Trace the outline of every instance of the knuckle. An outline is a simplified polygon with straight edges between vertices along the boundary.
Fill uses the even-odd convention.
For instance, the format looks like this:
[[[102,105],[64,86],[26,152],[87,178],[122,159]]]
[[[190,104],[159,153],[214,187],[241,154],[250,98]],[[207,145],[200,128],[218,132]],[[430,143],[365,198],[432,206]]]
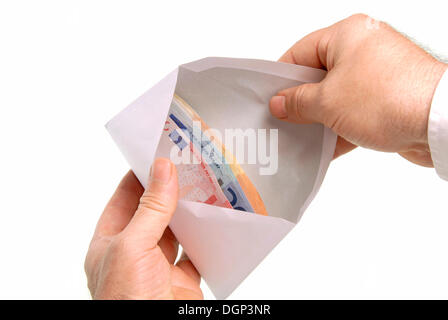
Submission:
[[[358,13],[351,16],[345,20],[343,20],[343,24],[345,28],[346,32],[353,32],[356,30],[361,31],[359,30],[364,30],[366,25],[368,25],[370,21],[374,20],[367,15],[362,13]]]
[[[355,22],[363,21],[368,18],[370,17],[366,14],[362,13],[357,13],[352,15],[346,20],[356,21]]]
[[[297,119],[301,118],[305,112],[304,96],[307,85],[308,84],[304,84],[300,86],[294,91],[292,109],[292,116]]]
[[[168,213],[175,208],[173,208],[172,200],[164,194],[153,192],[149,190],[145,191],[144,195],[141,197],[139,206],[140,208],[152,210],[161,213]]]
[[[324,83],[321,85],[318,93],[317,98],[319,105],[324,111],[329,110],[334,103],[335,99],[335,97],[330,86],[329,86]]]

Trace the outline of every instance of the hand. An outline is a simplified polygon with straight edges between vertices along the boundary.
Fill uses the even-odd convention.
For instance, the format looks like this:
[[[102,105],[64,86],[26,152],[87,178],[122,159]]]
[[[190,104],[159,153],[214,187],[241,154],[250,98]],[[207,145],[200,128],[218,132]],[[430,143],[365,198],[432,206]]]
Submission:
[[[98,223],[86,257],[85,266],[90,291],[94,299],[203,299],[200,287],[200,276],[190,261],[184,256],[174,265],[178,250],[178,244],[171,230],[167,227],[177,205],[178,193],[178,185],[176,167],[167,159],[157,159],[153,165],[148,188],[144,192],[139,182],[131,171],[124,177],[105,209]]]
[[[279,92],[270,102],[270,111],[275,117],[288,121],[300,123],[319,122],[332,129],[338,136],[335,157],[348,152],[358,146],[389,152],[397,152],[409,161],[425,166],[432,166],[428,143],[427,133],[429,112],[434,91],[447,66],[434,58],[419,47],[384,23],[380,23],[364,15],[355,15],[324,29],[318,30],[299,41],[282,56],[280,61],[329,70],[326,76],[320,83],[306,84]]]

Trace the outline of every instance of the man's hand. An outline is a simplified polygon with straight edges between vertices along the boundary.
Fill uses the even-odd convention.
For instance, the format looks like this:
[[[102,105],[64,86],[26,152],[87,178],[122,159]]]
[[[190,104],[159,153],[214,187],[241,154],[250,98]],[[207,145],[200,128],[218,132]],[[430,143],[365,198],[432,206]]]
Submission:
[[[447,66],[434,58],[422,49],[387,25],[374,20],[364,15],[355,15],[324,29],[318,30],[299,41],[283,55],[280,61],[329,70],[327,76],[320,83],[303,85],[281,91],[270,100],[270,111],[277,118],[299,123],[319,122],[330,128],[339,135],[335,153],[335,157],[350,151],[357,146],[361,146],[387,152],[397,152],[410,161],[425,166],[432,166],[427,137],[428,118],[433,94],[442,75]]]
[[[178,250],[178,244],[171,230],[167,227],[176,208],[178,196],[178,185],[176,168],[168,159],[157,159],[153,165],[148,187],[145,192],[136,178],[131,171],[124,177],[105,209],[98,223],[86,258],[85,265],[89,288],[94,299],[203,299],[202,293],[199,286],[201,277],[187,257],[182,258],[174,265]]]

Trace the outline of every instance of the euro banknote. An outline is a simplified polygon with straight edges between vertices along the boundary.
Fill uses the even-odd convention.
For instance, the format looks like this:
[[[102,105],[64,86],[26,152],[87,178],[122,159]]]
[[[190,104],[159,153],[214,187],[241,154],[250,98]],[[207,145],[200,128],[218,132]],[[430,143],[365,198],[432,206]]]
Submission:
[[[166,145],[170,145],[181,152],[185,149],[197,160],[192,163],[181,163],[177,164],[177,168],[179,185],[179,198],[187,200],[201,202],[221,207],[233,208],[231,204],[222,192],[220,187],[212,171],[205,161],[202,161],[201,155],[188,138],[180,130],[173,121],[167,119],[163,131],[160,144]]]
[[[239,210],[267,215],[264,204],[255,187],[237,162],[234,156],[227,151],[221,141],[215,137],[210,137],[207,133],[209,128],[201,118],[187,102],[177,95],[174,95],[161,140],[161,144],[170,144],[180,152],[189,152],[195,160],[195,164],[187,163],[181,163],[177,165],[179,177],[180,197],[188,200],[202,202],[223,207],[229,207]],[[199,132],[194,126],[195,121],[200,123]]]

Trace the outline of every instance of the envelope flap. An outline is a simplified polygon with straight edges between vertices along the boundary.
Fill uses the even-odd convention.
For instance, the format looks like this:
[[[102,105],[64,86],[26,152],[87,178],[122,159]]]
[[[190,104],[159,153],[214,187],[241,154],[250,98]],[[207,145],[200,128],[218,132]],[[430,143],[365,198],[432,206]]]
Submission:
[[[229,209],[216,207],[197,202],[179,201],[175,215],[170,225],[171,229],[191,260],[214,294],[219,299],[224,299],[238,286],[296,224],[280,218],[265,216]]]
[[[319,82],[325,77],[326,71],[309,67],[280,62],[276,62],[254,59],[234,58],[212,57],[205,58],[181,65],[183,67],[195,72],[200,72],[214,68],[223,68],[236,69],[260,72],[292,80],[301,79],[302,82]]]
[[[130,105],[118,114],[106,124],[106,128],[118,146],[142,185],[146,187],[148,178],[149,168],[152,163],[174,93],[177,81],[178,68],[168,75],[153,87],[147,91]]]

